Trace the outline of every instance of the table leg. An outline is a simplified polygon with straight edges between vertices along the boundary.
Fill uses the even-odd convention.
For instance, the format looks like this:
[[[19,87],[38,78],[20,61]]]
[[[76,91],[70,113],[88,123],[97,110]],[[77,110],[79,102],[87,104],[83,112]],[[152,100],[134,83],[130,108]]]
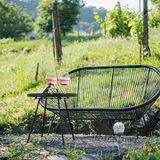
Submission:
[[[27,141],[27,144],[29,142],[31,133],[32,133],[33,127],[37,113],[40,101],[40,99],[38,99],[37,108],[36,106],[35,114],[32,120],[30,129]]]
[[[69,115],[68,108],[66,100],[66,98],[64,98],[65,107],[66,107],[67,116],[69,123],[70,129],[72,136],[73,140],[75,140],[74,134],[73,131],[73,125],[71,123],[70,116]]]
[[[41,137],[43,137],[44,128],[45,124],[46,112],[47,99],[46,97],[45,101],[44,112],[43,119],[43,123],[42,128]]]
[[[62,115],[60,107],[60,99],[58,97],[58,106],[59,110],[60,122],[60,127],[61,131],[62,141],[63,147],[65,144],[64,139],[63,128],[62,124],[63,125],[62,119]]]

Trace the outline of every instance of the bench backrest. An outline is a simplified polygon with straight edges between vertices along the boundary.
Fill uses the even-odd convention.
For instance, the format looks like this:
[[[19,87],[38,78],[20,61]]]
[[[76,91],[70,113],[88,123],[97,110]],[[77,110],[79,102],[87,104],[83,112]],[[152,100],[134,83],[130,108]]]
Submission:
[[[74,107],[79,108],[89,108],[93,109],[100,108],[116,109],[129,108],[140,105],[142,106],[149,101],[151,106],[160,94],[160,71],[152,67],[147,66],[143,65],[131,65],[129,66],[109,66],[87,67],[81,68],[70,71],[69,73],[71,77],[70,91],[77,93],[78,96],[76,98],[72,99],[72,103],[74,103]]]

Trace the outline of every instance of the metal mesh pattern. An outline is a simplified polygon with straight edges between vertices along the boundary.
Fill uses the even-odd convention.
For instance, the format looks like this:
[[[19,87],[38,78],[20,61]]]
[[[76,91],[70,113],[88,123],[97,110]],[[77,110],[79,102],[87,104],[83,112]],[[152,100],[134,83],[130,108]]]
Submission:
[[[125,120],[130,120],[135,119],[135,115],[136,116],[134,109],[133,111],[112,111],[104,110],[98,111],[94,110],[88,111],[84,109],[85,110],[79,110],[75,109],[73,110],[69,110],[69,112],[70,118],[75,119],[87,120],[98,119],[103,120],[101,119],[113,120],[117,119],[122,120],[127,119]],[[67,115],[66,110],[62,110],[62,115],[63,119],[67,119]],[[59,113],[58,110],[50,110],[52,111],[58,115],[59,117]]]
[[[66,92],[70,92],[77,93],[77,97],[67,99],[69,113],[72,118],[83,119],[133,119],[142,117],[147,110],[155,101],[158,97],[160,93],[160,71],[154,68],[146,66],[138,65],[130,66],[96,67],[87,67],[74,70],[70,72],[71,80],[71,84],[66,88]],[[57,99],[50,99],[47,103],[47,107],[58,114]],[[62,112],[63,116],[66,117],[66,113],[65,108]],[[64,103],[61,99],[61,108],[64,109]],[[42,99],[41,104],[44,105],[44,101]]]
[[[107,68],[85,68],[71,74],[72,80],[72,85],[74,92],[78,92],[77,104],[78,108],[124,108],[138,105],[143,103],[151,99],[155,94],[159,92],[160,88],[160,75],[152,69],[147,67],[142,67],[134,68],[136,67],[112,68]]]

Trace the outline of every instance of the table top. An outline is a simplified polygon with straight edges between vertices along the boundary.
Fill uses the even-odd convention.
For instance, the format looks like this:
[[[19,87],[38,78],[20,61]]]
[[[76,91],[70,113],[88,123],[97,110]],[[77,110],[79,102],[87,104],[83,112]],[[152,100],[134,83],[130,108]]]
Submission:
[[[28,97],[43,98],[64,98],[75,97],[78,95],[75,93],[49,93],[41,92],[43,93],[39,92],[35,92],[37,93],[31,93],[27,94]]]

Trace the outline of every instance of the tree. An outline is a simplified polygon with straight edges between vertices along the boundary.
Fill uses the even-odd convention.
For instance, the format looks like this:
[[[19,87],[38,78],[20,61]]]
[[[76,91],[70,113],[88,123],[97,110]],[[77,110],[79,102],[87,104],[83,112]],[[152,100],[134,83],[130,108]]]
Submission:
[[[130,32],[131,26],[129,26],[129,23],[130,21],[133,17],[133,13],[129,10],[128,6],[124,6],[121,11],[120,5],[121,4],[117,3],[114,8],[113,10],[107,12],[107,16],[106,21],[105,23],[102,23],[102,27],[106,22],[106,29],[108,37],[112,37],[115,38],[119,36],[123,37],[122,36],[126,37],[130,36]]]
[[[150,17],[152,18],[149,19],[151,24],[151,27],[158,27],[160,24],[160,0],[151,0],[151,3],[152,1],[155,6],[152,10],[151,8],[151,14]]]
[[[149,41],[148,40],[149,36],[149,32],[148,29],[149,31],[148,26],[148,0],[143,0],[143,38],[142,42],[143,46],[143,52],[144,56],[151,56],[149,45]]]
[[[4,3],[4,1],[0,0],[0,16],[1,14],[0,23],[0,38],[12,38],[17,39],[24,35],[26,33],[32,30],[32,25],[31,21],[29,17],[23,8],[19,7],[16,5],[12,3]]]
[[[96,7],[88,6],[90,7],[84,7],[80,9],[80,21],[89,23],[90,25],[90,23],[95,22],[95,21],[93,13],[96,9],[97,11]]]
[[[107,16],[106,13],[104,17],[103,18],[100,14],[99,16],[99,13],[95,11],[94,13],[94,17],[96,21],[100,24],[101,30],[103,31],[104,37],[105,39],[106,37],[106,18]]]
[[[62,0],[62,3],[58,3],[58,9],[60,17],[60,21],[61,31],[63,33],[64,37],[68,31],[69,32],[72,31],[73,27],[73,25],[77,24],[79,12],[80,4],[81,1],[79,0]],[[38,25],[37,31],[41,33],[47,32],[51,32],[52,30],[52,17],[51,17],[54,6],[55,5],[52,0],[43,0],[40,4],[38,8],[38,17],[36,21],[37,27]]]
[[[160,0],[152,0],[150,1],[154,3],[152,4],[155,4],[160,10]]]
[[[102,7],[98,8],[98,9],[95,7],[89,6],[91,7],[86,7],[80,8],[80,12],[79,21],[77,25],[76,25],[74,29],[79,32],[92,33],[94,34],[95,32],[99,31],[99,24],[95,19],[94,12],[102,18],[104,19],[106,15],[106,9]]]
[[[149,14],[149,25],[152,27],[159,27],[160,25],[160,13],[157,8],[154,8],[153,10],[152,8]]]
[[[5,0],[5,2],[10,3],[14,3],[19,6],[21,7],[25,7],[28,14],[32,16],[33,17],[37,16],[36,15],[36,9],[40,1],[41,0]]]
[[[131,36],[135,38],[135,39],[138,43],[140,46],[142,44],[143,34],[143,15],[140,13],[136,12],[133,19],[129,22],[129,26],[131,27],[130,33],[131,31]]]

